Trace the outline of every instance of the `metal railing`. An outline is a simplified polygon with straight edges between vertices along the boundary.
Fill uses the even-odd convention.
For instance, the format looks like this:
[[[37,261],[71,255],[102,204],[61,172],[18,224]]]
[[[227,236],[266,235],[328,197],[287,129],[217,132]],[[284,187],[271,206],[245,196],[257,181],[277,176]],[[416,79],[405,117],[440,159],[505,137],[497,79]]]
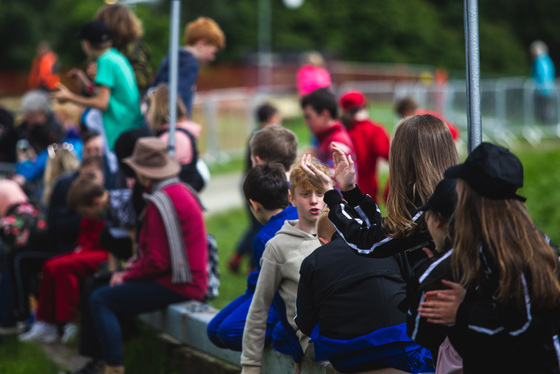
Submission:
[[[278,106],[284,118],[299,118],[303,121],[296,92],[285,90],[270,90],[265,93],[260,93],[255,90],[243,88],[239,89],[215,90],[197,94],[193,111],[193,119],[205,127],[200,140],[201,153],[208,163],[221,162],[243,158],[249,135],[256,126],[254,115],[257,106],[267,99]],[[480,89],[483,139],[510,146],[518,140],[524,140],[535,146],[547,138],[560,138],[560,120],[557,112],[560,107],[560,84],[556,84],[556,95],[549,99],[552,110],[548,120],[544,122],[538,118],[536,103],[537,89],[532,80],[516,77],[491,80],[482,80]],[[415,98],[421,107],[439,112],[449,120],[460,128],[463,137],[467,136],[467,113],[466,86],[463,80],[451,80],[443,84],[435,84],[427,85],[420,82],[408,83],[400,81],[365,81],[347,82],[333,89],[337,96],[348,89],[356,89],[362,91],[368,99],[370,116],[376,121],[385,125],[390,131],[399,120],[393,109],[396,99],[409,95]]]

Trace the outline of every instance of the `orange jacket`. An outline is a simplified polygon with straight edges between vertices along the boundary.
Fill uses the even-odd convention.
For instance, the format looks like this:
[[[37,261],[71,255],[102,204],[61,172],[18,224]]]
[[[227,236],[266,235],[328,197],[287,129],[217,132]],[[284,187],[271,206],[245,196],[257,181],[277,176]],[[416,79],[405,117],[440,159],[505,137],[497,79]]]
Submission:
[[[28,82],[30,89],[36,89],[41,88],[49,90],[55,89],[60,81],[60,78],[58,72],[58,57],[53,51],[48,51],[35,57],[33,61]]]

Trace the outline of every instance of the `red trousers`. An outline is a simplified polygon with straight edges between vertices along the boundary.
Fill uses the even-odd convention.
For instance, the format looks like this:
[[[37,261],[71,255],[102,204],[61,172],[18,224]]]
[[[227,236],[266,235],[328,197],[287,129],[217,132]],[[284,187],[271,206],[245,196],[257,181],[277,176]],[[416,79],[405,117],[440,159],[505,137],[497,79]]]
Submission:
[[[100,263],[107,260],[108,255],[106,251],[102,250],[87,250],[74,253],[69,253],[54,257],[45,262],[42,269],[42,278],[40,283],[38,304],[36,318],[37,320],[49,323],[61,323],[76,322],[79,305],[80,295],[79,297],[80,280],[91,277],[97,270]]]

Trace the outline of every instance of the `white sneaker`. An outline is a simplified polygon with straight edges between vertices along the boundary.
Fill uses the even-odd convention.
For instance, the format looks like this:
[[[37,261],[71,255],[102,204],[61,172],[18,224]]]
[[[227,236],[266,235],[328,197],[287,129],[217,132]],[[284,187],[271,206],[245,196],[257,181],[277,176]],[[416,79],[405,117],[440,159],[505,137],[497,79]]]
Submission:
[[[78,325],[74,323],[66,323],[63,329],[63,334],[61,340],[62,343],[66,344],[72,341],[76,338],[78,331]]]
[[[36,321],[28,332],[24,333],[19,336],[19,340],[23,342],[26,341],[36,341],[46,343],[51,343],[55,342],[58,338],[58,330],[56,325],[47,323],[42,321]]]

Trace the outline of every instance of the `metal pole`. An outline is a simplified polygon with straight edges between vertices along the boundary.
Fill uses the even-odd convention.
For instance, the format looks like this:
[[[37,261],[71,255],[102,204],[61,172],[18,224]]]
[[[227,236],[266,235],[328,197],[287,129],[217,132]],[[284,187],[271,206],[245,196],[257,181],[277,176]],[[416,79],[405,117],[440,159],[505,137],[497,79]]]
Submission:
[[[259,15],[258,24],[259,32],[258,36],[259,44],[259,53],[258,57],[259,63],[259,86],[268,86],[272,84],[271,79],[271,67],[272,63],[271,50],[271,0],[259,0]]]
[[[482,142],[481,116],[480,79],[479,41],[478,26],[478,13],[477,0],[464,0],[464,13],[466,58],[467,109],[468,150],[469,153]]]
[[[177,98],[178,76],[178,54],[179,36],[180,4],[180,0],[172,0],[171,16],[170,37],[170,66],[168,82],[169,80],[169,134],[168,151],[171,156],[175,156],[175,135],[177,111]]]

